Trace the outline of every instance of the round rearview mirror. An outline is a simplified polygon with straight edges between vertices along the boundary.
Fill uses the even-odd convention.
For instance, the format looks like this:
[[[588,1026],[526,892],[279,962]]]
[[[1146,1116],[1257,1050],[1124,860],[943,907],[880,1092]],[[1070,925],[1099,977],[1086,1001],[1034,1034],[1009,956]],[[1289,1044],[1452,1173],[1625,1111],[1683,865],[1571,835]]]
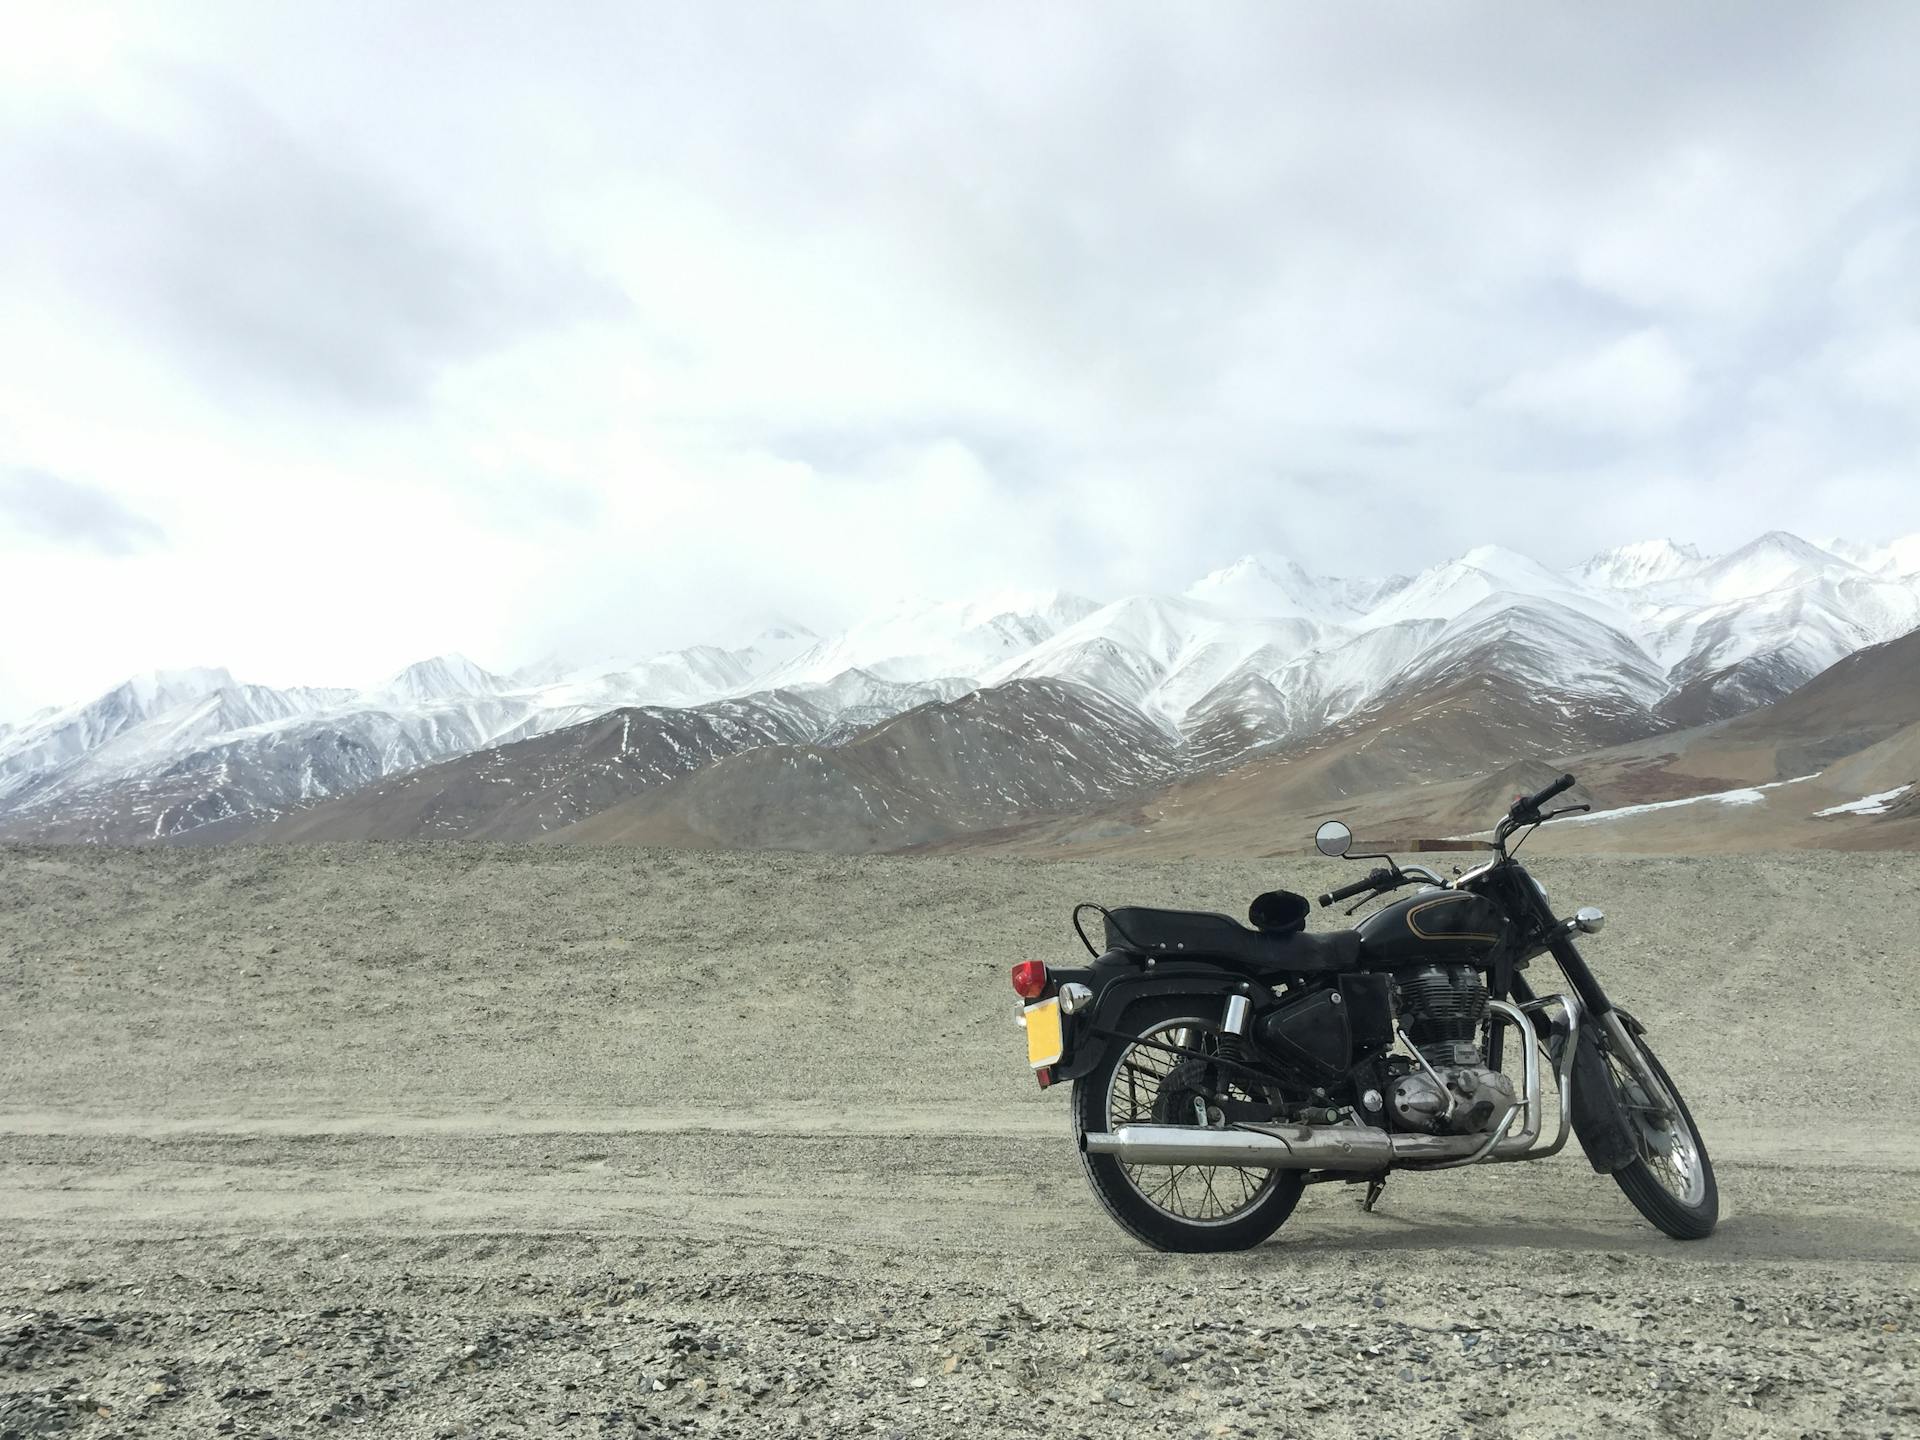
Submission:
[[[1353,842],[1352,830],[1343,822],[1338,820],[1330,820],[1320,825],[1315,834],[1315,845],[1321,854],[1331,857],[1342,857],[1347,853]]]

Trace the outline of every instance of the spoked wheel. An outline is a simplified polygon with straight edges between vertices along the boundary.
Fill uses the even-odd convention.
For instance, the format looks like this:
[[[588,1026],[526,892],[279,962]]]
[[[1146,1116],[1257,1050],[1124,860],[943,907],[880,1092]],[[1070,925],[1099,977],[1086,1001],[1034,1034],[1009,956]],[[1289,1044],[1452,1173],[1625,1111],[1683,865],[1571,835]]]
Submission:
[[[1717,1186],[1707,1149],[1674,1083],[1641,1035],[1629,1036],[1657,1084],[1649,1088],[1629,1059],[1617,1053],[1615,1038],[1608,1036],[1602,1047],[1614,1092],[1627,1115],[1637,1150],[1636,1157],[1613,1176],[1637,1210],[1665,1233],[1677,1239],[1701,1239],[1712,1233],[1718,1218]]]
[[[1192,1000],[1177,997],[1133,1006],[1120,1028],[1137,1038],[1114,1046],[1095,1069],[1074,1083],[1073,1112],[1076,1138],[1134,1123],[1221,1127],[1220,1100],[1251,1102],[1259,1099],[1201,1057],[1220,1054],[1222,1038],[1217,1021],[1194,1013],[1202,1007]],[[1191,1252],[1246,1249],[1268,1238],[1293,1212],[1305,1184],[1304,1172],[1207,1165],[1143,1166],[1081,1151],[1093,1191],[1114,1219],[1138,1239],[1161,1250]]]

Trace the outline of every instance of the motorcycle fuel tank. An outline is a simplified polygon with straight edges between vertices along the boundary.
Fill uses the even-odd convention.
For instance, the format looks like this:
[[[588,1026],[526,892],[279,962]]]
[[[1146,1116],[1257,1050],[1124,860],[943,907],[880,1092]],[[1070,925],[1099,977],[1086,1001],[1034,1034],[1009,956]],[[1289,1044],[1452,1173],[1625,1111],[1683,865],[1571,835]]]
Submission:
[[[1391,904],[1366,917],[1356,928],[1362,940],[1363,965],[1369,968],[1412,963],[1471,962],[1493,951],[1506,936],[1507,922],[1498,907],[1482,896],[1470,892],[1430,888]]]

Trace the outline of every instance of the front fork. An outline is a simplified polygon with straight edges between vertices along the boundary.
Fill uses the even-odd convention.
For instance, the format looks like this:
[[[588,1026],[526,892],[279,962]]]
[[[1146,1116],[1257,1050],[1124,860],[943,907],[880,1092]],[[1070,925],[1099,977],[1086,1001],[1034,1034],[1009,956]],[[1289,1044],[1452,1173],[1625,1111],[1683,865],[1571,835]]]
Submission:
[[[1609,1051],[1627,1064],[1649,1096],[1663,1096],[1667,1091],[1654,1074],[1634,1036],[1637,1023],[1614,1006],[1569,937],[1561,935],[1550,945],[1550,951],[1606,1039]],[[1520,977],[1515,976],[1516,987],[1524,984]]]

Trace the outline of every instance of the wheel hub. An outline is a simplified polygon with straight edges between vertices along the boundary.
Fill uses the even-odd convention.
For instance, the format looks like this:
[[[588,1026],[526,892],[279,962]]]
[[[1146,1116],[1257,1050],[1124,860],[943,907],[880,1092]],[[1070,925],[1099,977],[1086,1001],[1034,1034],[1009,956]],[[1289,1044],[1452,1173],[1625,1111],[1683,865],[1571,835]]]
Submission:
[[[1193,1124],[1206,1128],[1225,1129],[1225,1116],[1210,1081],[1214,1078],[1215,1068],[1203,1061],[1187,1061],[1178,1065],[1168,1073],[1153,1104],[1153,1121],[1162,1124]]]

